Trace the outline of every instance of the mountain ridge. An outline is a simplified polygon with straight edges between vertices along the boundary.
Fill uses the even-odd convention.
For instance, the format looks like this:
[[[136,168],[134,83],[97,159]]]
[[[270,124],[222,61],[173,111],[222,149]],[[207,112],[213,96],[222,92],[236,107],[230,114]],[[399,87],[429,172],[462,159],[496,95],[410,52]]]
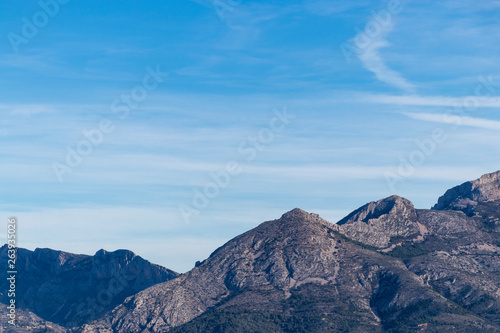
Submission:
[[[465,182],[446,191],[444,195],[440,197],[432,209],[439,210],[459,210],[471,216],[474,214],[474,207],[479,203],[500,200],[500,170],[492,173],[486,174],[475,180]]]
[[[18,248],[16,263],[17,274],[16,293],[16,304],[24,310],[32,312],[45,321],[68,327],[77,326],[97,318],[120,303],[127,297],[157,283],[177,277],[178,273],[149,262],[128,250],[119,250],[111,252],[99,249],[94,256],[79,254],[74,254],[67,252],[45,248],[37,248],[33,251]],[[4,291],[9,289],[7,285],[8,281],[3,278],[6,272],[2,272],[0,286],[0,298],[4,304],[9,301]],[[7,268],[7,245],[0,247],[0,264]]]
[[[280,218],[268,221],[228,241],[190,271],[165,282],[160,282],[124,298],[123,302],[89,322],[67,329],[72,332],[170,332],[175,333],[208,332],[392,332],[500,332],[500,205],[498,171],[462,185],[462,190],[449,189],[432,209],[416,209],[409,200],[395,195],[369,203],[357,209],[334,225],[317,215],[297,208],[283,214]],[[134,256],[126,250],[117,254],[125,262]],[[105,250],[95,256],[106,256]],[[66,255],[53,257],[66,260]]]
[[[296,208],[284,214],[278,219],[265,222],[224,244],[198,266],[178,279],[154,286],[129,298],[100,321],[84,326],[82,332],[194,332],[251,332],[266,326],[266,332],[334,332],[348,330],[359,332],[409,332],[424,327],[434,332],[500,332],[500,301],[498,275],[500,243],[496,232],[483,230],[483,221],[454,210],[417,210],[410,201],[397,195],[363,205],[334,225],[315,214]],[[471,271],[464,275],[464,266]],[[214,325],[225,321],[227,326]],[[432,266],[435,271],[428,271],[427,266]],[[183,304],[183,309],[171,304]],[[156,304],[149,308],[144,304]]]

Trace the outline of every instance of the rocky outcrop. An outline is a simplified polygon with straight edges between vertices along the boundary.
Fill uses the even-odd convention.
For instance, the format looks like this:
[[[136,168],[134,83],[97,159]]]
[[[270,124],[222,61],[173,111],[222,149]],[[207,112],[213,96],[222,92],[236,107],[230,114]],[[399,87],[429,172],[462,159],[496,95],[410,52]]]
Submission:
[[[416,211],[412,203],[407,199],[397,196],[393,196],[374,202],[372,202],[358,209],[337,223],[336,227],[339,232],[356,241],[381,249],[387,248],[404,240],[415,238],[421,235],[421,229],[418,224]]]
[[[444,195],[440,197],[437,204],[432,208],[436,210],[457,210],[462,211],[468,215],[473,217],[475,208],[478,204],[500,200],[500,171],[484,175],[478,179],[466,182],[447,191]]]
[[[97,318],[122,302],[127,297],[158,283],[178,277],[177,273],[147,261],[127,250],[119,250],[114,252],[98,251],[94,256],[80,255],[48,249],[38,249],[31,251],[19,248],[16,267],[18,272],[16,299],[18,307],[32,312],[43,319],[67,327],[78,326]],[[3,277],[0,282],[0,298],[4,303],[8,301],[6,293],[8,281]],[[0,250],[0,263],[1,267],[7,267],[7,247],[3,246]]]

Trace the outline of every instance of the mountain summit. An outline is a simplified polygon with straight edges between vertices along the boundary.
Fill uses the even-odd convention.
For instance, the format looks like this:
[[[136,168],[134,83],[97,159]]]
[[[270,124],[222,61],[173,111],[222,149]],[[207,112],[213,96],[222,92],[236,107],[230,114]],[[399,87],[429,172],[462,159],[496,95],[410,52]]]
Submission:
[[[476,180],[466,182],[449,190],[441,197],[433,208],[437,210],[458,210],[466,212],[470,215],[473,214],[474,208],[478,203],[485,203],[500,200],[500,171],[497,172],[486,174]]]
[[[417,219],[417,213],[412,203],[406,199],[395,195],[375,202],[369,203],[353,212],[336,224],[338,231],[352,239],[377,248],[387,248],[395,241],[420,236],[420,228]]]

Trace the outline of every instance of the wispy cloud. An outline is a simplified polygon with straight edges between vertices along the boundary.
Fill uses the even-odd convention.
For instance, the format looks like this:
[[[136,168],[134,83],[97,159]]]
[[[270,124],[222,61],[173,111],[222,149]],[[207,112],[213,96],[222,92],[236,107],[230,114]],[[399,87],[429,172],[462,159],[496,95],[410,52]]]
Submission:
[[[370,39],[365,47],[360,48],[357,55],[366,69],[372,72],[376,75],[377,79],[390,85],[411,93],[415,93],[415,86],[409,82],[398,72],[388,67],[380,54],[380,49],[389,46],[390,44],[387,40],[387,36],[393,29],[393,24],[391,23],[384,26],[379,25],[380,31],[378,34]],[[363,32],[354,37],[360,39],[367,38],[366,34]]]
[[[61,69],[54,64],[54,58],[52,54],[42,53],[26,55],[19,55],[5,54],[0,56],[0,66],[5,67],[18,68],[37,72],[50,71],[55,71]]]
[[[443,2],[443,6],[453,9],[460,9],[465,10],[469,13],[473,12],[489,10],[493,10],[500,7],[500,1],[493,0],[486,2],[480,2],[469,0],[459,1],[449,0]]]
[[[419,113],[409,112],[405,112],[404,115],[412,119],[431,122],[448,124],[464,126],[473,127],[492,130],[500,130],[500,121],[490,120],[491,119],[478,118],[446,114]]]
[[[356,180],[378,179],[383,178],[386,171],[397,171],[394,167],[386,166],[372,166],[362,167],[354,165],[342,167],[334,166],[325,166],[310,165],[306,166],[270,167],[250,167],[246,170],[250,173],[259,175],[261,177],[267,177],[266,182],[285,182],[292,178],[296,181],[315,181]],[[452,168],[448,166],[444,167],[436,166],[431,167],[420,167],[421,172],[409,178],[429,180],[458,180],[462,179],[464,173],[473,175],[480,173],[477,168],[465,167],[456,167]]]
[[[53,113],[57,111],[54,108],[49,105],[37,104],[33,104],[31,105],[18,105],[13,108],[12,107],[10,112],[14,115],[20,115],[29,116],[42,113]],[[0,109],[8,109],[8,108],[0,105]]]
[[[107,5],[99,3],[88,10],[68,10],[16,56],[9,50],[0,53],[0,66],[6,74],[1,78],[3,99],[0,105],[0,159],[2,184],[0,210],[19,218],[22,235],[19,245],[53,247],[74,252],[92,253],[101,248],[128,248],[156,262],[178,270],[186,270],[225,241],[264,220],[274,218],[295,207],[318,212],[333,222],[364,203],[392,194],[383,175],[398,172],[399,162],[417,148],[416,140],[427,140],[429,127],[447,126],[449,139],[396,191],[428,208],[445,189],[497,168],[500,136],[497,111],[500,105],[497,32],[498,0],[481,3],[470,0],[435,2],[415,2],[388,18],[378,14],[390,10],[389,2],[326,0],[280,2],[222,1],[237,4],[220,18],[213,0],[147,2],[138,7],[125,2],[110,25]],[[194,191],[214,181],[211,175],[224,169],[227,162],[234,160],[242,163],[242,171],[189,227],[178,213],[178,203],[192,201]],[[173,75],[124,120],[119,120],[111,108],[112,102],[133,89],[141,80],[145,66],[158,63]],[[241,143],[266,133],[272,110],[286,105],[298,118],[269,145],[265,145],[251,164],[238,149]],[[88,131],[97,128],[103,118],[112,120],[116,129],[104,138],[60,184],[51,166],[54,161],[66,164],[69,152],[86,142]],[[358,66],[348,66],[337,46],[359,33],[351,28],[356,24],[371,37],[352,54]],[[468,111],[459,131],[450,131],[440,114],[450,111]],[[488,79],[476,110],[456,108],[473,98],[479,75]],[[6,10],[5,25],[20,30],[19,17],[31,14]],[[78,22],[86,22],[93,29],[82,29]],[[380,30],[368,29],[378,21]]]
[[[343,13],[360,7],[367,6],[368,3],[365,1],[359,0],[355,2],[336,1],[326,0],[318,0],[316,1],[309,1],[304,4],[302,9],[302,5],[300,10],[305,10],[315,15],[326,16],[335,16],[339,14],[339,13]]]
[[[404,105],[423,106],[444,106],[448,107],[458,106],[462,106],[466,100],[470,99],[474,100],[478,100],[477,107],[500,107],[500,97],[496,98],[492,97],[481,101],[475,96],[452,97],[440,96],[418,96],[414,95],[406,96],[382,95],[371,95],[364,97],[365,101],[370,102],[384,104]]]

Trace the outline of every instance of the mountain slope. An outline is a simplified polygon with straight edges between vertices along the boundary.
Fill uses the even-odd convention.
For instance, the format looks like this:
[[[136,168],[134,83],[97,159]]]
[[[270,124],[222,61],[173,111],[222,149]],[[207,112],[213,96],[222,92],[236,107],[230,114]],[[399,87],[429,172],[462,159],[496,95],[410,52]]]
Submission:
[[[337,224],[339,231],[358,241],[375,246],[385,253],[402,259],[409,270],[417,275],[434,290],[464,308],[488,320],[500,325],[500,241],[498,223],[500,215],[500,172],[495,172],[448,190],[438,201],[432,210],[415,210],[406,199],[394,196],[365,206],[354,212]],[[376,207],[383,214],[376,214]]]
[[[29,311],[21,309],[16,309],[16,320],[14,325],[12,325],[7,321],[11,319],[8,316],[9,312],[6,306],[0,306],[0,318],[4,319],[0,323],[0,332],[19,333],[34,332],[40,332],[63,333],[68,330],[60,326],[51,322],[46,321],[40,318],[33,313]]]
[[[468,215],[473,217],[475,208],[479,205],[487,203],[498,202],[500,199],[500,171],[497,172],[486,174],[475,180],[466,182],[447,191],[444,195],[440,197],[437,204],[432,208],[436,210],[457,210],[462,211]]]
[[[276,220],[266,222],[226,243],[188,273],[171,280],[177,274],[149,263],[125,250],[110,253],[101,250],[94,257],[74,255],[46,249],[33,252],[20,249],[20,261],[26,285],[22,300],[27,308],[46,320],[62,323],[73,332],[138,332],[205,333],[280,332],[284,333],[307,332],[500,332],[500,171],[448,190],[431,210],[415,208],[408,199],[393,196],[366,204],[350,214],[335,225],[316,216],[296,208]],[[110,302],[103,307],[86,301],[87,292],[96,297],[111,293]],[[113,293],[125,278],[126,291]],[[26,316],[40,325],[45,324],[28,312]],[[76,309],[80,325],[70,320]],[[78,310],[83,299],[85,311]]]
[[[500,332],[498,326],[465,309],[434,290],[430,284],[409,269],[399,257],[376,251],[372,245],[351,240],[339,232],[339,228],[313,214],[296,209],[277,220],[266,222],[254,229],[235,238],[217,250],[199,266],[177,279],[153,286],[129,298],[101,320],[83,327],[83,332],[333,332],[409,332],[427,326],[429,332]],[[406,207],[406,201],[397,199],[404,206],[381,203],[383,207],[368,207],[370,211],[379,212],[380,216],[375,218],[384,221],[391,220],[385,214],[405,215],[401,209],[388,209],[388,207]],[[366,218],[366,214],[353,215],[350,224]],[[417,211],[409,213],[412,220],[418,218]]]
[[[395,195],[375,202],[372,202],[356,210],[340,221],[335,226],[338,231],[343,234],[352,239],[379,249],[387,248],[401,241],[417,237],[421,234],[421,226],[417,220],[417,214],[413,204],[408,200]]]
[[[125,298],[151,286],[178,277],[177,273],[157,265],[152,264],[130,251],[122,250],[111,252],[100,250],[94,256],[80,255],[48,249],[37,249],[33,251],[19,248],[17,254],[17,283],[16,300],[19,308],[30,311],[45,320],[67,327],[77,326],[100,317],[104,313],[122,302]],[[4,271],[0,281],[0,298],[3,303],[9,302],[4,291],[8,289]],[[7,267],[7,245],[0,248],[0,263],[1,267]]]

